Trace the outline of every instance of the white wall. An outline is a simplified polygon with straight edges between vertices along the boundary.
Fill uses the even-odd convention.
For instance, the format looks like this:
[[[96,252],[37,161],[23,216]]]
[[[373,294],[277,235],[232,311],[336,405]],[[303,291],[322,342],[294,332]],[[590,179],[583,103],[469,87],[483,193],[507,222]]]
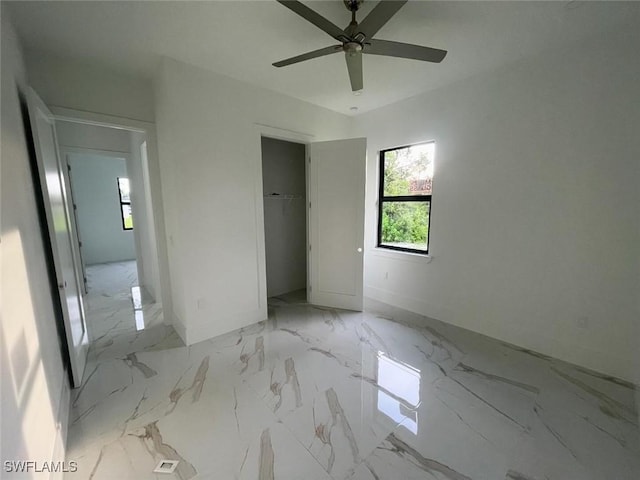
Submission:
[[[146,152],[146,138],[143,133],[135,132],[130,132],[130,154],[127,164],[127,168],[131,184],[131,196],[135,238],[138,255],[138,277],[139,285],[145,288],[155,301],[160,299],[160,294],[157,245],[155,236],[150,179],[148,173],[148,158]],[[145,152],[141,151],[143,143]]]
[[[69,401],[69,384],[62,360],[52,298],[38,217],[29,157],[18,97],[18,88],[24,88],[26,77],[21,50],[3,3],[1,7],[2,24],[1,29],[1,137],[0,142],[1,170],[1,232],[0,255],[2,268],[1,275],[0,361],[2,382],[0,391],[1,423],[0,458],[4,461],[29,459],[41,461],[64,461],[63,439],[66,435]],[[32,475],[6,474],[13,478],[28,478]]]
[[[56,128],[59,146],[63,148],[67,147],[100,150],[119,153],[130,153],[130,148],[131,136],[130,132],[126,130],[64,121],[56,121]]]
[[[82,244],[82,255],[86,265],[132,260],[136,259],[136,246],[134,240],[134,230],[123,230],[117,179],[119,177],[128,178],[126,159],[120,158],[86,154],[69,154],[68,159],[71,170],[71,182],[74,200],[77,207],[78,228]]]
[[[317,140],[343,138],[352,125],[350,118],[306,103],[172,60],[166,59],[158,76],[156,88],[156,114],[169,262],[177,330],[189,344],[265,319],[267,310],[261,297],[266,298],[263,241],[260,135],[255,123],[311,134]]]
[[[559,50],[357,117],[357,134],[369,137],[367,213],[366,295],[386,302],[628,380],[635,380],[633,355],[639,345],[637,332],[639,279],[640,211],[640,152],[638,82],[640,76],[639,37],[631,27],[571,48]],[[375,247],[378,150],[428,140],[436,141],[436,152],[431,225],[431,263],[403,254],[379,254]]]
[[[36,50],[29,50],[26,55],[26,62],[31,84],[48,106],[57,106],[152,122],[154,121],[154,105],[152,87],[150,81],[125,75],[89,62],[77,61]]]
[[[307,281],[306,228],[306,198],[305,145],[264,137],[261,142],[262,152],[263,192],[267,196],[264,200],[264,217],[267,294],[270,297],[306,288]],[[292,196],[297,198],[286,200],[283,196]],[[281,196],[269,196],[275,193]]]

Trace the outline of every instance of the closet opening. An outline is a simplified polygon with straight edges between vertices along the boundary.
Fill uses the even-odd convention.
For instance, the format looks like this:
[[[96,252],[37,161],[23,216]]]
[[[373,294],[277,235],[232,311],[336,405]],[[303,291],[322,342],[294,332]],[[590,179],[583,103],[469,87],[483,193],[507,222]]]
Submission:
[[[306,145],[262,136],[261,136],[265,245],[267,296],[270,303],[278,302],[291,303],[307,303],[308,269],[308,242],[307,238],[308,218]]]

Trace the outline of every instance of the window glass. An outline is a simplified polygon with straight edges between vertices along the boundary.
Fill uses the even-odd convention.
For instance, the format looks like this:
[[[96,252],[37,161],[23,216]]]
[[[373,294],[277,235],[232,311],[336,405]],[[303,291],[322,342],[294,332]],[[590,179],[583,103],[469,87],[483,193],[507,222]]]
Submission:
[[[435,151],[435,142],[415,145],[380,151],[380,176],[381,180],[379,202],[378,247],[428,254],[434,155]]]
[[[130,204],[121,204],[123,223],[123,227],[126,231],[133,228],[133,222]]]
[[[392,246],[403,248],[408,248],[426,251],[428,247],[429,213],[430,202],[383,202],[382,215],[382,232],[381,245]]]
[[[428,143],[384,152],[384,196],[409,195],[431,195],[431,190],[433,171],[433,163],[434,143]]]
[[[129,230],[133,229],[133,222],[131,205],[130,194],[130,186],[128,178],[118,177],[117,180],[121,213],[122,225],[124,230]]]
[[[129,178],[118,178],[118,183],[120,195],[120,203],[130,203],[130,195]]]

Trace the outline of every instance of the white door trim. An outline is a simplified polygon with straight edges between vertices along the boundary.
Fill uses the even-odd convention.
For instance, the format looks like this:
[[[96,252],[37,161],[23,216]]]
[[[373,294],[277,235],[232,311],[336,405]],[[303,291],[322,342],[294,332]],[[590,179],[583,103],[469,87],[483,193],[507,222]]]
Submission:
[[[129,158],[131,152],[126,152],[114,150],[106,150],[83,147],[68,146],[60,143],[60,150],[66,154],[87,154],[118,158]]]
[[[85,124],[90,125],[124,129],[147,133],[151,130],[155,130],[155,123],[122,117],[115,116],[57,106],[52,105],[48,107],[56,120]]]

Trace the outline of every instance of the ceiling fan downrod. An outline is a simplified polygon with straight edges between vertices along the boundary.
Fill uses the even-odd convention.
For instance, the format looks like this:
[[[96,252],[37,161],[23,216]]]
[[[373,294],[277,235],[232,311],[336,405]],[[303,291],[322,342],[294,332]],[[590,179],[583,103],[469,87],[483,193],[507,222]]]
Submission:
[[[352,15],[350,24],[345,28],[345,32],[349,37],[349,41],[345,42],[345,53],[346,51],[346,43],[352,43],[357,42],[361,47],[358,51],[362,50],[363,44],[365,40],[365,35],[357,31],[358,23],[356,19],[356,13],[364,0],[343,0],[346,7],[350,10]]]

